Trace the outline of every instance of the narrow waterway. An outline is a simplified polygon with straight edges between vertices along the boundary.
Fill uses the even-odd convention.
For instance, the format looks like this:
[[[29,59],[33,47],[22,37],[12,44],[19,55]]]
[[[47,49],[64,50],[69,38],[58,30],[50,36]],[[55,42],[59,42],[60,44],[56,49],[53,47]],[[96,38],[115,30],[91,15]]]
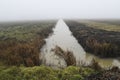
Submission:
[[[69,28],[62,19],[58,21],[54,29],[53,30],[53,34],[52,34],[46,39],[46,43],[41,50],[42,57],[41,55],[41,57],[44,64],[56,67],[62,67],[60,66],[64,67],[66,66],[65,61],[63,59],[53,53],[55,52],[51,51],[57,46],[58,46],[64,50],[67,51],[67,50],[73,52],[74,56],[76,57],[77,65],[80,65],[82,62],[82,64],[84,63],[89,64],[90,62],[93,58],[101,64],[99,65],[103,65],[101,66],[106,67],[114,65],[120,66],[120,62],[118,60],[112,59],[102,59],[97,57],[90,54],[87,54],[82,47],[78,42],[75,37],[74,37],[69,29]]]

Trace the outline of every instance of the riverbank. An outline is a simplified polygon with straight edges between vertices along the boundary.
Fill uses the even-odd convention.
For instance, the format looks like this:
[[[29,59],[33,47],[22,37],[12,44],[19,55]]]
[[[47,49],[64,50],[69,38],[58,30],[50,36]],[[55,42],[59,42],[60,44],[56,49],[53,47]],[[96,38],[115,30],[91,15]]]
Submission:
[[[120,32],[110,31],[103,30],[101,29],[97,29],[90,27],[89,27],[82,23],[80,23],[73,21],[66,21],[66,22],[70,29],[73,33],[73,34],[81,45],[82,45],[85,50],[86,51],[90,53],[98,56],[103,58],[107,58],[120,57]]]
[[[20,66],[21,64],[25,66],[36,66],[41,64],[40,61],[39,57],[40,55],[40,50],[41,48],[45,43],[44,39],[51,33],[52,33],[52,29],[55,25],[56,21],[43,21],[41,22],[31,22],[15,23],[8,23],[0,24],[0,63],[1,65],[5,65],[12,66],[10,65]]]
[[[70,54],[74,54],[68,51],[69,52],[66,52],[58,47],[56,48],[58,49],[54,49],[58,51],[56,53],[59,57],[63,57],[63,58],[67,55],[69,55],[69,57],[64,59],[67,59],[65,60],[66,64],[67,64],[68,60],[70,64],[71,62],[75,63],[75,64],[72,64],[66,66],[68,67],[63,68],[58,68],[56,69],[52,67],[48,66],[41,65],[39,66],[28,67],[21,65],[19,67],[17,66],[0,66],[0,79],[3,80],[23,80],[21,79],[28,80],[49,80],[47,79],[52,80],[99,80],[97,79],[102,80],[106,80],[110,79],[115,80],[119,80],[120,78],[120,72],[119,74],[120,70],[118,67],[115,67],[108,69],[101,68],[99,64],[94,60],[93,60],[91,64],[86,66],[82,65],[83,66],[75,66],[76,61],[71,61],[74,56]],[[70,61],[69,58],[70,59],[71,57],[71,59]],[[71,65],[75,65],[73,66]]]
[[[82,60],[85,60],[85,52],[79,43],[77,41],[74,37],[73,35],[71,35],[71,31],[69,30],[69,28],[66,24],[62,19],[58,20],[58,22],[56,24],[55,28],[53,29],[53,34],[50,35],[49,37],[45,39],[46,40],[46,44],[44,45],[43,48],[41,49],[41,52],[43,54],[43,57],[42,58],[44,57],[44,59],[43,59],[43,63],[47,64],[47,65],[51,65],[55,67],[61,67],[62,66],[62,67],[66,67],[67,65],[74,64],[75,66],[76,64],[78,65],[79,64],[80,65],[82,62],[86,62]],[[59,53],[59,51],[58,51],[58,54],[57,55],[55,55],[57,51],[56,50],[56,48],[57,50],[61,50],[60,52],[63,52],[62,50],[66,51],[64,53]],[[57,55],[61,55],[63,58],[57,56]],[[69,55],[67,53],[69,53],[72,52],[73,54],[70,54]],[[74,61],[76,61],[76,64],[74,64]],[[71,57],[72,55],[74,55],[74,57]],[[65,61],[67,61],[67,64],[66,63]],[[69,59],[69,60],[66,60],[66,59]],[[55,47],[58,46],[58,47]],[[66,56],[65,53],[66,53]],[[70,63],[71,60],[71,63]],[[55,51],[54,50],[55,49]],[[63,49],[61,50],[61,49]],[[71,51],[69,52],[69,51]],[[59,47],[59,48],[58,47]],[[75,57],[75,58],[74,58]],[[72,62],[73,61],[73,62]]]

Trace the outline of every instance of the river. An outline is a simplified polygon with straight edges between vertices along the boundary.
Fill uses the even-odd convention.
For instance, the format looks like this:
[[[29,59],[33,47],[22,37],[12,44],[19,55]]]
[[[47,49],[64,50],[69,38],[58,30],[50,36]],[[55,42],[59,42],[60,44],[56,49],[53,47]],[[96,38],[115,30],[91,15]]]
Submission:
[[[103,67],[110,67],[116,65],[114,66],[119,66],[120,68],[120,61],[119,61],[116,59],[102,59],[93,55],[86,53],[82,47],[78,42],[74,36],[73,36],[71,31],[70,31],[68,26],[66,24],[61,18],[60,21],[59,19],[56,25],[53,29],[53,33],[51,34],[50,35],[46,40],[45,38],[46,44],[42,47],[41,52],[41,56],[43,64],[44,64],[55,67],[66,67],[66,63],[65,63],[64,59],[63,59],[56,55],[54,53],[52,50],[53,49],[57,46],[58,46],[64,50],[67,51],[67,50],[73,52],[74,56],[76,57],[77,65],[85,64],[89,64],[93,58]]]

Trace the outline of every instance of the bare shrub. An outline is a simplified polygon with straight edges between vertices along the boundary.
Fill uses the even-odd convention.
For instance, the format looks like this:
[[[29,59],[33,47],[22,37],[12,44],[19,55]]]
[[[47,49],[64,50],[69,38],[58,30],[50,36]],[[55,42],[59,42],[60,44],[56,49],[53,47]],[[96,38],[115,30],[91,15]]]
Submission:
[[[64,59],[68,67],[69,66],[74,65],[75,67],[76,63],[76,59],[72,52],[68,51],[65,51],[60,48],[61,47],[56,46],[54,50],[52,50],[56,53],[55,54]]]

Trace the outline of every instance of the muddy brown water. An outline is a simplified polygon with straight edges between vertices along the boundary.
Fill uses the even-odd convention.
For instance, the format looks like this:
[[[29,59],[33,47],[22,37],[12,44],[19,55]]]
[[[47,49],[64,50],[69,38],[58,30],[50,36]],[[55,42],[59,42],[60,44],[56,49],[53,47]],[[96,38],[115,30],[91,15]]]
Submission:
[[[64,50],[66,51],[68,50],[72,52],[73,52],[74,56],[76,57],[77,65],[81,65],[85,64],[85,65],[90,63],[93,58],[103,67],[119,66],[120,68],[120,61],[116,59],[103,59],[95,56],[91,54],[86,53],[82,47],[78,42],[74,36],[73,36],[71,31],[70,31],[68,26],[66,24],[61,18],[60,21],[59,19],[56,25],[54,29],[53,27],[53,31],[52,35],[51,33],[49,37],[45,39],[46,43],[42,48],[41,51],[42,56],[41,57],[43,64],[44,64],[55,67],[66,67],[66,63],[65,63],[64,59],[63,59],[56,55],[55,54],[52,50],[53,49],[57,46],[58,46]]]

